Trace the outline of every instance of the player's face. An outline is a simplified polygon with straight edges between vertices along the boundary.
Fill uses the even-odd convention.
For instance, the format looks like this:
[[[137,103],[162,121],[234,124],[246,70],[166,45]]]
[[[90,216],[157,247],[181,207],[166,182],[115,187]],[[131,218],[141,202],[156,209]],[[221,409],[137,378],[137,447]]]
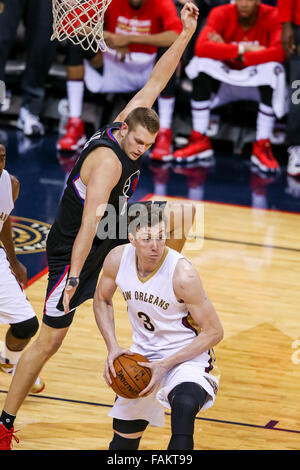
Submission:
[[[243,19],[247,19],[253,15],[256,11],[259,4],[260,4],[260,0],[237,0],[235,1],[238,13],[238,16]]]
[[[122,143],[122,147],[125,152],[129,157],[129,158],[133,160],[137,160],[143,154],[154,144],[157,134],[151,134],[147,129],[140,125],[135,128],[127,131],[124,136]]]
[[[4,146],[0,144],[0,177],[2,173],[4,168],[5,168],[6,158],[6,150]]]
[[[131,7],[132,8],[137,9],[141,7],[145,2],[147,0],[129,0],[129,4]]]
[[[139,230],[136,233],[135,239],[133,243],[136,249],[136,253],[139,260],[144,263],[150,266],[154,269],[160,261],[164,253],[166,242],[166,230],[164,222],[161,222],[152,227],[143,227]]]

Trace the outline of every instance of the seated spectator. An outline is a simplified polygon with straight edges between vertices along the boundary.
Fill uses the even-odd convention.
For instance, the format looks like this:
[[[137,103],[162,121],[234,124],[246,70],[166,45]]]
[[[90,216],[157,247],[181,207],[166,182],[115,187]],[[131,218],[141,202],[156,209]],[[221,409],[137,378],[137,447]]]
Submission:
[[[103,72],[101,73],[92,66],[88,60],[83,60],[83,52],[77,47],[70,47],[67,87],[67,92],[69,107],[69,117],[66,127],[66,133],[58,142],[57,146],[59,150],[76,150],[85,140],[84,122],[81,120],[84,89],[84,84],[91,93],[127,93],[136,91],[144,86],[151,72],[157,56],[157,48],[162,47],[169,47],[181,31],[181,22],[176,10],[173,0],[114,0],[108,8],[105,14],[105,40],[110,50],[102,54],[103,64]],[[170,148],[172,137],[170,130],[175,101],[175,96],[169,93],[167,87],[158,102],[161,130],[158,136],[158,142],[163,135],[166,142]],[[89,52],[89,60],[93,55],[93,61],[98,58]]]
[[[299,91],[300,75],[300,0],[278,0],[278,5],[280,21],[283,23],[282,38],[282,45],[289,59],[290,73],[289,75],[290,89],[289,112],[288,117],[287,136],[289,156],[287,172],[291,177],[300,177],[300,95]],[[294,84],[296,84],[296,89]]]
[[[22,101],[17,126],[28,136],[44,134],[44,128],[39,118],[44,101],[45,91],[45,83],[49,69],[55,56],[56,48],[55,42],[51,42],[50,39],[52,32],[52,0],[5,0],[0,3],[0,80],[5,81],[5,67],[9,54],[12,45],[16,35],[19,23],[23,18],[26,28],[26,42],[27,46],[26,55],[26,66],[21,86],[22,90]]]
[[[280,64],[286,59],[281,43],[281,25],[278,19],[278,13],[276,8],[261,4],[259,0],[236,0],[235,4],[230,4],[217,7],[210,12],[206,25],[202,30],[196,42],[195,55],[188,65],[185,70],[189,78],[193,80],[193,87],[191,103],[192,113],[192,132],[187,146],[174,152],[174,158],[178,161],[206,158],[213,154],[211,143],[206,134],[208,128],[213,94],[221,93],[225,103],[224,94],[228,88],[231,94],[236,92],[239,96],[244,90],[245,99],[249,98],[248,93],[255,92],[259,103],[256,130],[256,140],[253,144],[253,149],[251,161],[263,171],[270,171],[275,172],[279,170],[279,166],[272,152],[270,140],[276,116],[280,119],[286,112],[286,81],[284,67]]]

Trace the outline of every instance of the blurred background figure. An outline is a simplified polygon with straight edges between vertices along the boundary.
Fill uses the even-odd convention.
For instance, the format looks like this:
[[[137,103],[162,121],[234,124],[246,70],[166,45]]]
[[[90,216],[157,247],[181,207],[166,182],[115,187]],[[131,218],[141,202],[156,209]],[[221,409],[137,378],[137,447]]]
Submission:
[[[158,47],[168,48],[174,41],[181,31],[181,22],[176,10],[173,0],[114,0],[109,6],[105,14],[105,41],[110,50],[107,52],[95,54],[90,52],[86,53],[78,46],[69,45],[68,49],[67,66],[67,93],[69,108],[69,116],[66,126],[66,134],[58,140],[57,148],[61,150],[72,151],[83,145],[86,139],[84,122],[82,120],[82,109],[84,94],[84,85],[92,93],[131,93],[143,87],[149,77],[157,58]],[[160,121],[162,129],[168,127],[173,115],[175,99],[173,90],[167,86],[158,100]]]
[[[44,87],[48,72],[55,55],[56,47],[55,42],[51,42],[50,39],[52,32],[52,0],[2,0],[0,3],[0,80],[5,81],[5,67],[12,44],[13,44],[20,21],[23,20],[26,28],[26,43],[27,47],[26,56],[26,65],[25,72],[22,79],[22,101],[17,125],[27,136],[40,135],[44,135],[44,127],[40,120],[40,115],[44,101],[45,92]]]
[[[253,144],[251,160],[261,171],[274,172],[279,171],[279,166],[272,152],[270,138],[273,131],[276,116],[281,117],[285,114],[286,83],[284,67],[280,64],[284,62],[285,56],[281,43],[281,25],[278,19],[278,13],[276,8],[261,4],[259,0],[236,0],[234,4],[230,4],[217,7],[210,11],[206,24],[200,33],[195,46],[195,56],[185,69],[188,76],[193,82],[191,101],[192,115],[192,132],[190,136],[188,145],[174,152],[174,159],[178,161],[191,161],[196,158],[205,159],[212,156],[213,152],[211,142],[207,134],[213,97],[219,94],[219,100],[225,102],[231,99],[230,95],[238,94],[241,100],[256,94],[259,105],[256,127],[256,140]],[[277,95],[275,104],[275,90]]]
[[[289,61],[289,81],[290,91],[289,108],[287,132],[287,139],[289,155],[287,170],[288,175],[295,177],[300,177],[300,92],[299,94],[300,86],[300,0],[278,0],[279,17],[283,24],[282,35],[282,44]]]

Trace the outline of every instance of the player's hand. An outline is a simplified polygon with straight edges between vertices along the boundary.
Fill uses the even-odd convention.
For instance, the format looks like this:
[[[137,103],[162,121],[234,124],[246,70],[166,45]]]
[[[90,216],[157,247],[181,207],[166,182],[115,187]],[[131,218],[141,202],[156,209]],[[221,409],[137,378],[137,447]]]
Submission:
[[[193,34],[197,26],[198,18],[199,14],[199,10],[195,4],[191,2],[187,2],[184,6],[181,11],[181,19],[184,32],[185,31]]]
[[[18,260],[14,261],[16,262],[10,264],[12,270],[16,277],[18,281],[22,286],[27,287],[27,270],[25,266]]]
[[[261,45],[250,44],[246,44],[244,45],[245,51],[246,52],[254,52],[261,51],[265,49],[266,49],[266,47]]]
[[[68,313],[70,309],[69,305],[72,298],[79,284],[79,278],[69,277],[67,280],[66,285],[64,290],[63,301],[64,312],[67,314]]]
[[[110,351],[109,352],[105,363],[105,367],[104,371],[103,376],[106,382],[110,387],[112,383],[110,373],[110,371],[114,378],[116,377],[116,373],[113,364],[115,360],[116,359],[123,354],[126,354],[133,355],[134,353],[127,349],[121,348],[118,344],[115,348]]]
[[[139,393],[138,397],[144,397],[152,393],[157,386],[162,380],[168,370],[163,360],[159,360],[161,361],[145,362],[138,362],[138,364],[144,367],[151,369],[152,375],[151,379],[148,385],[143,391]]]
[[[286,54],[290,54],[294,53],[296,47],[295,44],[294,31],[293,27],[291,23],[284,23],[283,26],[281,40],[283,48]]]

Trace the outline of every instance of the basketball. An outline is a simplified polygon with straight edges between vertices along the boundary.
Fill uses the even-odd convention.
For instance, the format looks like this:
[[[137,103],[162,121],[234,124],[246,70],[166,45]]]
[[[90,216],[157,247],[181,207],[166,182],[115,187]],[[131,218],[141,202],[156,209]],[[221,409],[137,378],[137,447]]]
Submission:
[[[97,17],[93,18],[96,14],[97,10],[93,8],[94,6],[95,0],[91,0],[84,3],[75,9],[70,11],[63,20],[61,25],[63,30],[67,32],[69,36],[75,35],[76,30],[78,30],[82,24],[91,23],[90,26],[97,21]]]
[[[152,376],[151,369],[139,365],[138,362],[149,362],[147,358],[139,354],[135,353],[132,355],[124,354],[115,359],[114,364],[116,375],[115,379],[110,372],[112,383],[111,387],[117,395],[121,396],[128,399],[132,399],[137,398],[139,393],[146,388],[150,381]]]

